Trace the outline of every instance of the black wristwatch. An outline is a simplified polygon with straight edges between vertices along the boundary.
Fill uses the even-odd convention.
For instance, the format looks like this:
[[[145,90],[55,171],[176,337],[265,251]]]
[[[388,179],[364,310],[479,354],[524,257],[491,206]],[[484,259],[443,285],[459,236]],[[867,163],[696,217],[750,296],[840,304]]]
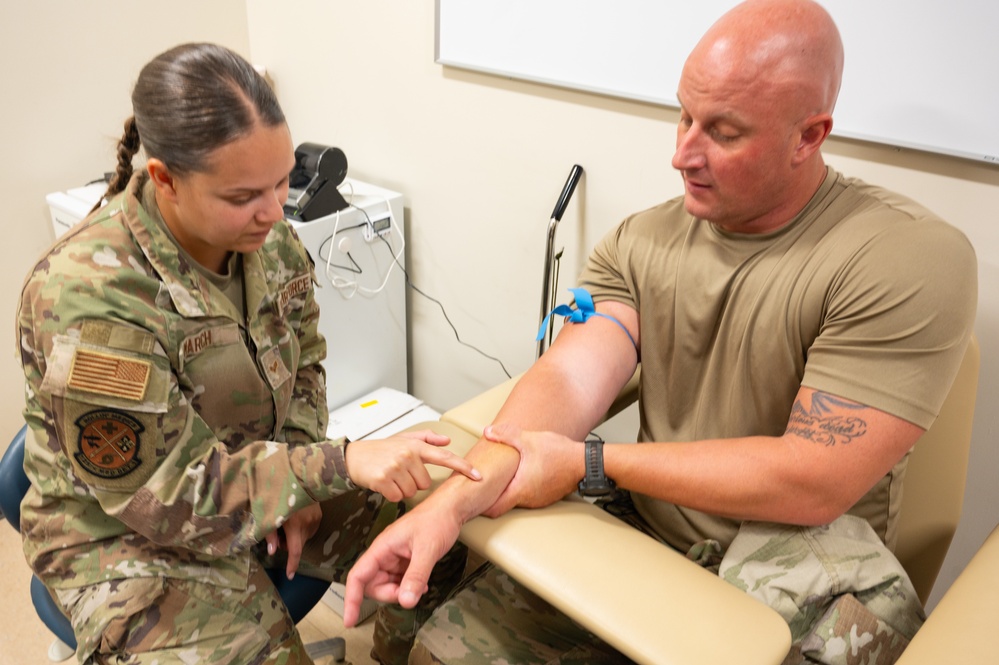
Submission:
[[[590,439],[585,441],[585,458],[586,472],[584,478],[578,483],[578,491],[583,496],[598,497],[607,495],[614,491],[616,484],[605,475],[603,456],[603,441]]]

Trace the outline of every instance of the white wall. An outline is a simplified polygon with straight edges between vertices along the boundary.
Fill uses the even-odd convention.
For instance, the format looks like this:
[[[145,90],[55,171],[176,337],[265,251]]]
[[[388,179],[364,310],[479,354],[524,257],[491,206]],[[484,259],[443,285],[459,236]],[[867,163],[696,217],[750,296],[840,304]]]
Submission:
[[[0,430],[12,433],[19,427],[23,384],[14,350],[13,319],[20,283],[34,259],[52,239],[43,195],[88,181],[114,166],[114,147],[129,109],[128,95],[138,70],[150,57],[177,42],[202,39],[224,43],[270,69],[296,141],[316,141],[341,147],[349,159],[351,176],[401,191],[406,195],[409,273],[418,287],[442,301],[463,339],[502,359],[511,372],[524,371],[534,359],[546,225],[571,165],[579,162],[587,171],[558,230],[559,245],[566,248],[560,287],[562,300],[589,248],[624,215],[681,193],[681,181],[669,166],[677,113],[668,109],[443,68],[434,63],[434,2],[363,0],[268,2],[261,0],[182,0],[163,5],[95,0],[85,3],[38,0],[0,5],[0,53],[4,94],[0,183],[9,214],[0,270],[9,286],[0,297],[7,324],[0,329],[4,368],[11,379],[0,386]],[[828,161],[839,169],[915,196],[965,230],[979,251],[982,294],[977,328],[984,354],[964,520],[935,594],[947,586],[999,519],[999,489],[994,488],[999,451],[995,445],[999,366],[999,229],[991,220],[999,206],[999,169],[959,160],[834,139],[827,146]],[[411,292],[411,391],[438,409],[451,407],[505,378],[499,366],[458,344],[436,305]]]
[[[442,301],[463,339],[502,359],[513,373],[525,370],[534,358],[547,220],[572,164],[580,163],[587,171],[557,232],[566,250],[559,291],[573,285],[579,263],[593,243],[625,215],[681,193],[680,177],[669,167],[677,114],[667,109],[442,67],[434,63],[434,3],[355,0],[297,2],[294,13],[264,0],[247,0],[251,53],[273,76],[296,142],[313,141],[338,146],[347,154],[351,176],[402,191],[406,197],[409,273],[419,287]],[[827,143],[827,161],[840,170],[913,196],[963,229],[977,248],[980,263],[981,301],[977,330],[984,355],[964,518],[934,596],[946,588],[999,520],[995,405],[999,402],[999,228],[993,221],[999,206],[999,168],[963,160],[838,139]],[[436,305],[410,292],[412,392],[439,409],[451,407],[505,378],[497,366],[457,343]]]

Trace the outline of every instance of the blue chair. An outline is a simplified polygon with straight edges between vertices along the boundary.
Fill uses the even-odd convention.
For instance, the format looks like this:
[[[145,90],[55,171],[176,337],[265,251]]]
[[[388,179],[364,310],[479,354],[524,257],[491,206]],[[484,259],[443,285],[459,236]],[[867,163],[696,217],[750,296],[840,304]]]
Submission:
[[[22,426],[0,460],[0,513],[18,532],[20,524],[20,503],[31,484],[23,468],[25,438],[28,426]],[[76,649],[76,639],[70,622],[58,607],[43,583],[33,574],[30,586],[31,599],[38,615],[47,628],[56,636],[57,641],[50,646],[49,656],[52,661],[66,660]],[[297,574],[292,580],[288,580],[283,569],[267,569],[268,574],[277,588],[293,619],[296,624],[314,608],[330,586],[329,582]]]

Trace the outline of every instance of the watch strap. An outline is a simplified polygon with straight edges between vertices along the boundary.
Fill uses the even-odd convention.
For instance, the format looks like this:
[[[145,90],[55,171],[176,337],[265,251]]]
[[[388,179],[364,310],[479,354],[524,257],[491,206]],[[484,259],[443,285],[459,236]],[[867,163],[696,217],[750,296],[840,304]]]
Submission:
[[[589,439],[584,442],[585,448],[585,474],[578,486],[580,494],[587,496],[601,496],[611,493],[615,488],[614,482],[608,478],[605,473],[603,455],[603,441],[598,439]]]

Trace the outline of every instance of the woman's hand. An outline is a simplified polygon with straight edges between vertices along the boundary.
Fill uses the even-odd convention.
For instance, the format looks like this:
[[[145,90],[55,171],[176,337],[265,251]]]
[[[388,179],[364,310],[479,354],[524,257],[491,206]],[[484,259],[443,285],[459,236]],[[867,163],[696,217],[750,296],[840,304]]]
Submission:
[[[432,464],[449,468],[477,481],[481,479],[481,474],[465,459],[440,447],[450,443],[449,437],[426,430],[416,432],[410,432],[379,440],[361,440],[350,443],[346,448],[345,460],[351,480],[357,485],[380,493],[389,501],[399,501],[431,486],[431,476],[424,465]]]
[[[266,536],[267,547],[269,555],[274,555],[281,545],[280,531],[284,532],[284,544],[288,552],[286,575],[289,580],[293,578],[300,562],[302,550],[305,542],[311,538],[318,530],[322,517],[322,511],[319,504],[311,504],[290,516],[279,529]]]

